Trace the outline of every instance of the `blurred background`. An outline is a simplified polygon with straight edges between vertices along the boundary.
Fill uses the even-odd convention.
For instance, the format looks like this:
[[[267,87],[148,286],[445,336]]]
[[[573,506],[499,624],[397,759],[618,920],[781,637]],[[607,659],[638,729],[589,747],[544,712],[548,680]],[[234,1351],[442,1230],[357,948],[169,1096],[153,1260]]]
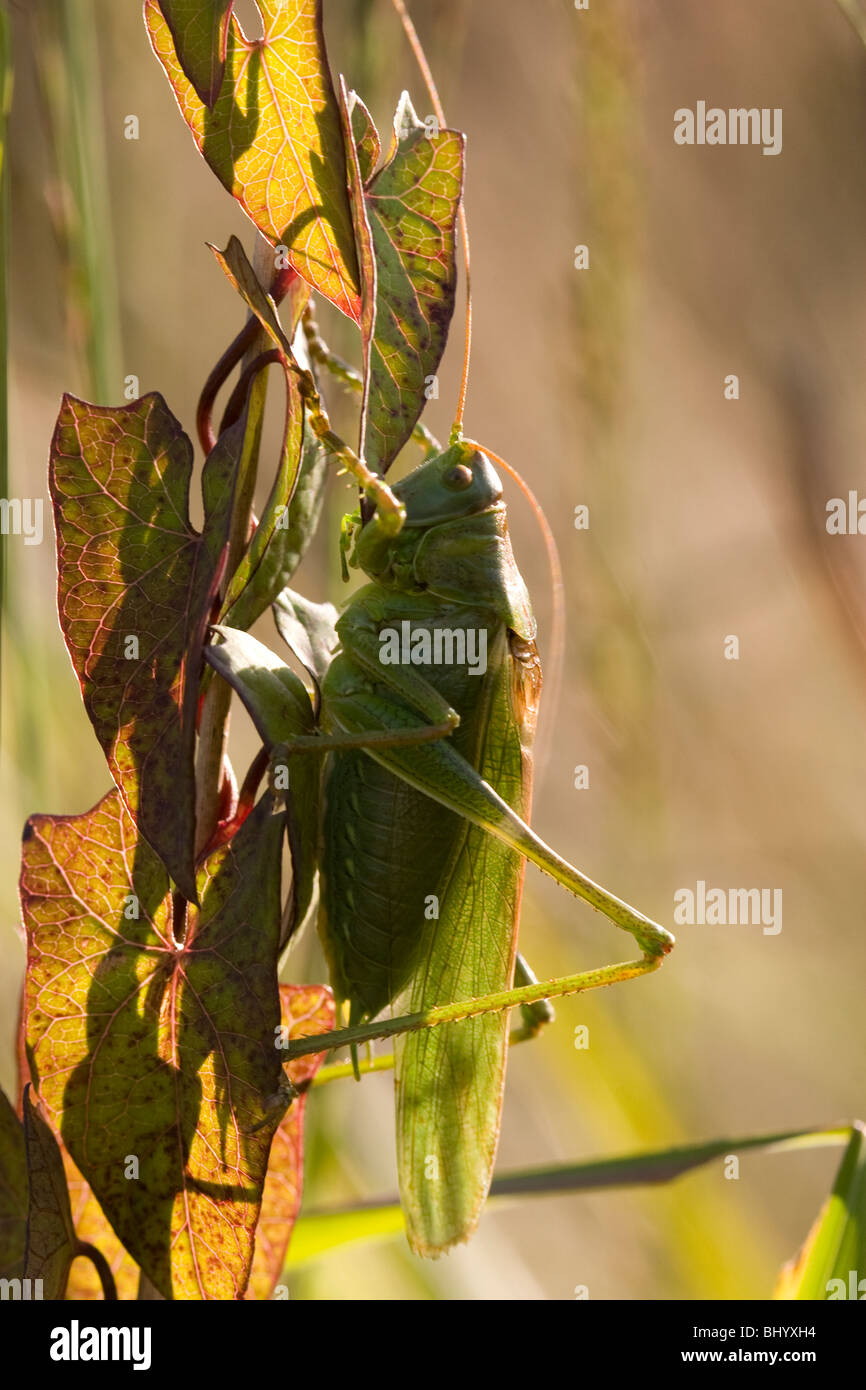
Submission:
[[[557,536],[565,575],[566,637],[562,690],[543,705],[533,824],[562,856],[669,926],[677,889],[696,886],[782,889],[783,930],[766,936],[759,926],[679,926],[677,950],[657,976],[558,1004],[556,1026],[511,1056],[498,1171],[865,1117],[866,821],[866,539],[825,535],[826,500],[866,486],[866,179],[866,48],[835,0],[617,0],[577,12],[571,0],[417,0],[410,6],[438,78],[449,122],[466,131],[475,335],[466,432],[509,459],[537,492]],[[14,1091],[14,1029],[23,964],[15,898],[21,828],[33,811],[83,812],[109,783],[56,623],[54,550],[46,482],[48,445],[62,392],[120,405],[128,375],[163,395],[191,434],[202,379],[240,325],[238,304],[205,246],[253,229],[199,158],[146,38],[138,5],[100,0],[10,0],[16,75],[11,123],[10,496],[44,498],[46,539],[37,547],[8,538],[2,657],[0,1081]],[[433,1264],[412,1257],[403,1239],[341,1249],[290,1275],[293,1299],[569,1299],[582,1284],[593,1299],[759,1298],[770,1294],[779,1267],[800,1245],[833,1178],[838,1152],[743,1156],[738,1180],[726,1180],[722,1161],[667,1188],[492,1203],[472,1244]],[[322,1088],[308,1102],[307,1208],[394,1193],[392,1077],[385,1074]],[[386,131],[403,86],[423,116],[430,106],[388,0],[332,0],[325,8],[331,57]],[[543,978],[620,958],[619,934],[529,869],[520,945]],[[783,108],[783,153],[770,159],[754,148],[676,146],[672,113],[702,100],[713,106]],[[512,535],[539,617],[542,655],[550,659],[551,591],[540,534],[519,493],[509,489]],[[351,497],[340,479],[296,587],[339,602],[338,519]],[[447,438],[462,358],[461,303],[428,424]],[[287,961],[286,979],[325,978],[314,932]],[[357,363],[356,331],[319,303],[323,336]],[[324,383],[337,428],[352,439],[355,403]],[[255,745],[241,713],[232,716],[235,768],[244,771]],[[263,487],[276,449],[282,405],[274,378]],[[235,4],[247,34],[259,32],[252,0]],[[574,269],[575,245],[589,246],[589,269]],[[725,376],[739,376],[740,399],[725,400]],[[579,504],[589,506],[589,530],[572,525]],[[280,649],[268,617],[255,633]],[[589,768],[589,788],[574,789],[576,766]],[[739,660],[725,659],[727,637],[739,637]],[[577,1026],[589,1027],[589,1049],[574,1047]]]

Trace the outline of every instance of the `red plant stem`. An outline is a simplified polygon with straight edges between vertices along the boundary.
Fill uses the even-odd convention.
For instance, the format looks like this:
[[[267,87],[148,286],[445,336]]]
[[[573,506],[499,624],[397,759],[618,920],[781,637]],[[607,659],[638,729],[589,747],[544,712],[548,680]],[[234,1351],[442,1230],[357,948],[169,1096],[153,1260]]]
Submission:
[[[231,839],[237,832],[253,808],[258,789],[267,770],[269,758],[268,750],[263,747],[255,757],[245,777],[239,793],[236,807],[231,818],[219,823],[203,853],[203,857]]]
[[[258,321],[251,316],[219,359],[207,378],[199,398],[196,415],[196,426],[198,439],[206,457],[215,445],[217,437],[212,425],[212,412],[217,395],[233,370],[243,359],[253,345],[260,331]],[[294,281],[299,277],[293,268],[289,267],[275,271],[269,293],[275,304],[279,304],[285,297]]]
[[[222,767],[227,743],[229,714],[232,692],[230,686],[219,677],[210,681],[201,715],[196,763],[196,825],[195,852],[197,858],[213,836],[219,821],[220,788]],[[252,495],[255,477],[256,460],[253,456],[247,463],[250,473],[244,484],[243,495],[236,499],[230,529],[226,579],[229,583],[242,555],[249,535]],[[252,266],[262,286],[268,282],[273,253],[271,244],[261,234],[257,239]],[[260,354],[266,340],[256,321],[252,319],[256,329],[246,356],[253,359]],[[295,275],[280,272],[271,283],[283,294]],[[245,360],[244,369],[250,364]]]
[[[228,401],[220,423],[220,435],[239,419],[244,407],[249,386],[252,380],[261,370],[274,363],[283,362],[283,355],[279,349],[273,348],[259,355],[245,368]]]

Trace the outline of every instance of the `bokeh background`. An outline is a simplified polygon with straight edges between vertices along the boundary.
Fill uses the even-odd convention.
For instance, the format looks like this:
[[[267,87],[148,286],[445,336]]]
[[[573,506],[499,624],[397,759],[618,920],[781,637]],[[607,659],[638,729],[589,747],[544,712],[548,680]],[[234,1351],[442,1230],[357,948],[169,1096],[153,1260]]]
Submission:
[[[676,889],[696,886],[781,888],[784,928],[685,926],[664,970],[641,982],[559,1003],[557,1025],[511,1057],[498,1171],[863,1117],[866,1110],[864,902],[866,898],[866,539],[825,536],[826,500],[866,486],[866,48],[835,0],[616,0],[578,12],[569,0],[417,0],[411,7],[439,80],[449,120],[469,133],[467,202],[472,240],[475,333],[466,430],[517,466],[543,502],[559,543],[565,578],[566,634],[563,687],[544,704],[533,823],[564,857],[669,925]],[[20,831],[32,811],[82,812],[106,790],[107,778],[57,627],[45,462],[61,391],[120,404],[127,375],[162,393],[191,433],[199,384],[239,325],[238,304],[204,245],[253,230],[197,155],[146,37],[135,0],[13,0],[15,84],[11,139],[10,496],[44,497],[47,535],[39,548],[8,540],[2,660],[0,1080],[14,1088],[14,1025],[23,964],[15,898]],[[291,1297],[306,1299],[568,1299],[584,1284],[594,1299],[756,1298],[770,1294],[778,1268],[799,1246],[832,1180],[837,1152],[744,1155],[735,1182],[720,1162],[667,1188],[491,1204],[471,1245],[434,1264],[414,1258],[402,1238],[338,1250],[290,1275]],[[307,1208],[392,1194],[394,1187],[392,1078],[385,1074],[322,1088],[308,1103]],[[326,2],[331,61],[363,95],[383,130],[405,85],[423,115],[430,106],[388,0]],[[530,868],[520,942],[540,976],[553,976],[619,957],[619,935]],[[673,111],[697,103],[784,108],[784,152],[674,145]],[[518,492],[510,489],[512,533],[540,617],[542,653],[550,659],[551,591],[539,532]],[[296,582],[313,597],[340,600],[336,526],[350,494],[335,482],[321,533]],[[430,427],[447,437],[462,356],[459,307]],[[324,978],[313,933],[288,961],[287,978]],[[359,359],[353,328],[321,307],[323,333],[347,358]],[[250,726],[235,715],[232,746],[241,771],[254,750]],[[339,428],[351,438],[355,407],[333,386],[327,396]],[[248,33],[258,31],[252,0],[235,6]],[[590,246],[590,269],[573,269],[576,244]],[[740,400],[724,399],[726,374],[740,376]],[[281,406],[274,390],[269,455],[272,459]],[[577,504],[590,506],[589,530],[572,527]],[[589,767],[589,789],[573,788],[576,765]],[[124,139],[126,116],[138,116],[140,139]],[[724,659],[727,636],[739,637],[739,661]],[[589,1049],[574,1048],[576,1026],[589,1027]],[[268,619],[256,633],[279,647]]]

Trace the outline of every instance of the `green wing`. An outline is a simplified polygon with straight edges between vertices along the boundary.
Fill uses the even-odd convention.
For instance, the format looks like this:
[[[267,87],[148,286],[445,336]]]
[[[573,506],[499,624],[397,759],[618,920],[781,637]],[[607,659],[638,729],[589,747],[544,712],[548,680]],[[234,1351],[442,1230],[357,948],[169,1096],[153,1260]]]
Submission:
[[[396,1041],[397,1147],[400,1190],[410,1244],[419,1253],[433,1256],[468,1238],[475,1227],[490,1184],[498,1140],[505,1073],[509,1019],[505,1011],[406,1035]],[[512,982],[525,859],[485,831],[471,824],[453,868],[437,922],[432,922],[419,967],[402,1004],[409,1012],[508,988]],[[499,665],[478,771],[519,815],[528,817],[531,791],[531,748],[541,678],[534,646],[512,637],[510,657]]]

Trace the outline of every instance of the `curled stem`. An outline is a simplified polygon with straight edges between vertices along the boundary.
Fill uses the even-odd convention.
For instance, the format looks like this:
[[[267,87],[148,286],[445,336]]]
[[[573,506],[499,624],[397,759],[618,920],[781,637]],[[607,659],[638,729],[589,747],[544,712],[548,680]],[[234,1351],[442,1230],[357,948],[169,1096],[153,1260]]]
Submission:
[[[117,1301],[118,1297],[116,1285],[112,1272],[105,1257],[99,1249],[90,1243],[78,1240],[75,1249],[75,1257],[83,1256],[89,1259],[96,1269],[102,1286],[104,1300],[109,1301]]]

